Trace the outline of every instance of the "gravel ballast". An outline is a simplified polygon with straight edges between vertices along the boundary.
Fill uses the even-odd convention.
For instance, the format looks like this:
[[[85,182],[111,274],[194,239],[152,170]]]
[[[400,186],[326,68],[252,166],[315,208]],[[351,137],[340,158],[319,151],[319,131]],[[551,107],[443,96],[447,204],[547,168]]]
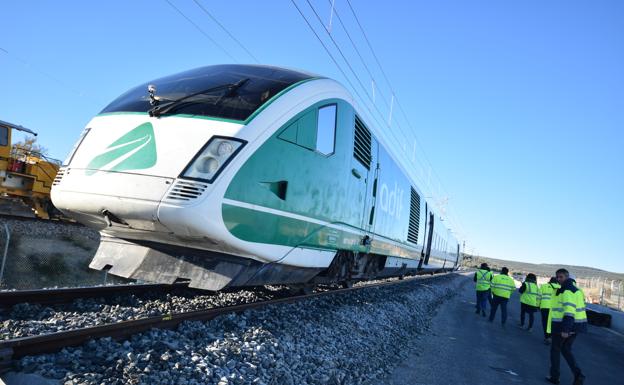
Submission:
[[[287,295],[286,288],[269,287],[264,289],[252,290],[240,290],[233,292],[224,292],[200,294],[196,291],[180,290],[176,293],[156,293],[145,295],[130,294],[117,296],[109,299],[99,298],[78,299],[68,304],[46,305],[23,303],[17,304],[0,315],[0,340],[45,334],[142,318],[189,311],[235,305],[272,299]]]
[[[17,364],[17,369],[24,373],[33,373],[49,379],[56,379],[59,384],[266,384],[372,384],[381,379],[408,354],[407,347],[422,334],[429,332],[431,317],[439,305],[470,281],[461,275],[450,274],[444,276],[416,279],[394,286],[367,289],[306,300],[291,304],[269,306],[261,309],[218,317],[208,322],[185,322],[175,330],[154,330],[136,335],[125,341],[115,341],[108,338],[93,340],[81,347],[65,349],[59,353],[22,358]]]
[[[97,231],[77,223],[71,223],[46,220],[41,220],[14,218],[3,216],[0,219],[0,225],[7,225],[12,235],[18,235],[41,239],[65,237],[77,237],[86,238],[95,241],[99,241],[100,236]]]

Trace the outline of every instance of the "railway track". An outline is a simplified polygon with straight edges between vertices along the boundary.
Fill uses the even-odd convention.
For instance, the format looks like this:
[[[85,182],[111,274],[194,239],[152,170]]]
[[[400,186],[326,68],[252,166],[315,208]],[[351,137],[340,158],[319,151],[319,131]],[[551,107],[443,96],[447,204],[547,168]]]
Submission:
[[[0,292],[0,308],[7,308],[19,303],[41,304],[43,305],[67,303],[77,299],[86,298],[95,298],[99,297],[108,298],[124,294],[140,294],[158,292],[170,292],[174,290],[187,287],[187,283],[176,283],[171,285],[161,284],[112,285],[88,287],[50,289],[4,291]]]
[[[340,294],[357,290],[398,285],[413,282],[415,277],[402,280],[395,280],[316,292],[308,294],[290,296],[283,298],[264,300],[250,303],[168,314],[118,322],[40,335],[16,338],[0,341],[0,370],[9,368],[13,361],[28,355],[33,355],[56,352],[66,347],[81,345],[91,339],[109,337],[115,339],[122,339],[154,328],[171,329],[186,321],[206,321],[225,314],[238,313],[271,305],[291,303],[308,299]],[[145,286],[161,286],[159,285],[141,285]],[[79,295],[75,293],[71,295]]]

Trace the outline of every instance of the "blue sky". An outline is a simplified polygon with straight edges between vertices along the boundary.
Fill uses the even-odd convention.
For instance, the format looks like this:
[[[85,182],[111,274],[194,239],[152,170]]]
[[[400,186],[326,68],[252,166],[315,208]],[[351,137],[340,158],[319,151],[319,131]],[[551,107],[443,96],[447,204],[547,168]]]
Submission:
[[[585,265],[623,272],[624,113],[624,1],[541,1],[503,2],[491,0],[430,2],[418,1],[374,2],[351,0],[396,94],[411,123],[412,131],[394,103],[391,127],[380,126],[381,135],[408,145],[402,159],[410,158],[414,137],[419,140],[413,170],[418,176],[429,175],[429,162],[442,185],[434,177],[423,189],[448,199],[448,214],[460,220],[469,250],[493,257],[526,261]],[[254,61],[190,0],[169,0],[229,52],[225,54],[165,1],[50,2],[26,1],[2,3],[3,27],[0,36],[0,119],[35,129],[53,157],[64,158],[87,121],[117,96],[131,87],[157,77],[208,64]],[[257,1],[199,1],[263,63],[306,69],[347,83],[289,0]],[[390,91],[372,57],[345,0],[336,0],[336,9],[372,71],[376,87],[376,104],[385,118],[389,115]],[[332,22],[332,34],[367,88],[372,81],[334,16]],[[335,56],[339,57],[305,0],[296,1]],[[330,16],[329,0],[309,0],[327,26]]]

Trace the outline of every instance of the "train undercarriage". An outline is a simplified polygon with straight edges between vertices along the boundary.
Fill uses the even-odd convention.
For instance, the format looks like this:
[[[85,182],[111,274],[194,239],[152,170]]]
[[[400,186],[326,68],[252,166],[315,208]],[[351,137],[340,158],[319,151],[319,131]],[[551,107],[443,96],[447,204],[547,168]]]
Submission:
[[[411,267],[404,263],[397,267],[386,267],[387,256],[342,250],[338,251],[329,266],[325,268],[298,267],[277,262],[264,263],[253,259],[217,252],[148,241],[127,240],[104,236],[90,267],[99,270],[106,270],[115,275],[132,279],[169,284],[188,281],[189,287],[213,291],[220,290],[227,287],[240,287],[273,284],[288,285],[305,290],[318,284],[339,284],[350,287],[355,282],[379,278],[398,277],[434,272],[448,269]]]

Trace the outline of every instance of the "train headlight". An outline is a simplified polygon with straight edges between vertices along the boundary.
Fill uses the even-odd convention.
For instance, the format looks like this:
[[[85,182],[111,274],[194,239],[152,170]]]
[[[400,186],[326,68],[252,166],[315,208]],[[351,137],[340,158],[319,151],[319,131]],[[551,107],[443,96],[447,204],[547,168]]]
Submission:
[[[206,174],[215,173],[219,168],[219,163],[216,159],[211,156],[205,156],[195,162],[195,166],[198,172]]]
[[[232,145],[228,142],[226,141],[222,141],[218,146],[217,148],[217,152],[219,156],[224,156],[228,155],[232,153],[234,149]]]
[[[210,183],[214,181],[227,165],[243,147],[246,142],[237,138],[213,136],[194,157],[179,177],[183,178],[204,181]]]

